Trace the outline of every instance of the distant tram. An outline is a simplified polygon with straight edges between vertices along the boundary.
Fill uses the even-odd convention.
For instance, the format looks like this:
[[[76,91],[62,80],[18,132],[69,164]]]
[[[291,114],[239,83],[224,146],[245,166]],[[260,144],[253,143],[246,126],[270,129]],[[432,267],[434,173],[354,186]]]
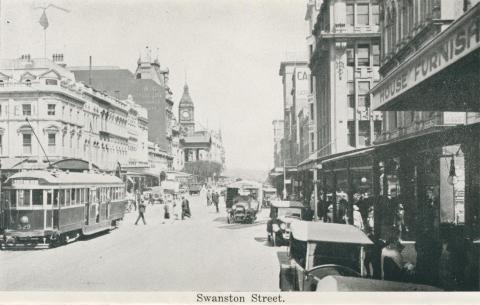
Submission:
[[[124,183],[117,177],[105,174],[89,172],[85,173],[43,170],[36,170],[16,173],[9,178],[2,187],[2,193],[0,215],[0,227],[3,237],[1,241],[2,248],[14,246],[51,247],[71,242],[83,235],[89,235],[115,228],[119,221],[123,219],[127,204]]]

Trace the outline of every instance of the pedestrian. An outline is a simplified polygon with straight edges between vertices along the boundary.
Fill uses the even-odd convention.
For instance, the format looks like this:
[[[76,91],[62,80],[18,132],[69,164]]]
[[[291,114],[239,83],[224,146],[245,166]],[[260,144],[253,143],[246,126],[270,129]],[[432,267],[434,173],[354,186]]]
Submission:
[[[200,191],[200,195],[201,201],[207,204],[208,207],[207,191],[207,188],[206,190],[205,185],[202,185],[202,187]]]
[[[210,206],[212,202],[212,193],[211,189],[208,189],[207,194],[207,206]]]
[[[146,209],[146,204],[144,200],[141,200],[139,204],[139,209],[138,207],[139,214],[137,219],[135,223],[136,226],[141,218],[142,220],[145,226],[146,225],[145,216],[144,216]]]
[[[438,196],[438,192],[435,187],[428,187],[426,191],[426,200],[422,201],[418,208],[417,221],[418,225],[417,232],[417,239],[415,244],[415,248],[417,253],[417,261],[416,268],[419,281],[424,284],[434,285],[434,286],[438,284],[438,274],[439,262],[442,251],[442,243],[439,238],[439,212],[440,212]]]
[[[175,206],[174,200],[174,196],[173,194],[169,194],[167,201],[165,218],[170,220],[170,222],[173,222],[174,220],[174,204]]]
[[[174,196],[174,211],[175,219],[177,220],[181,219],[182,215],[182,203],[178,195],[176,193]]]
[[[216,211],[218,214],[219,210],[219,206],[218,208],[219,202],[219,196],[217,192],[215,192],[217,191],[213,192],[212,197],[213,204],[215,205]]]
[[[184,196],[182,196],[182,220],[184,220],[184,217],[191,217],[190,206],[189,208],[189,203],[188,199]]]

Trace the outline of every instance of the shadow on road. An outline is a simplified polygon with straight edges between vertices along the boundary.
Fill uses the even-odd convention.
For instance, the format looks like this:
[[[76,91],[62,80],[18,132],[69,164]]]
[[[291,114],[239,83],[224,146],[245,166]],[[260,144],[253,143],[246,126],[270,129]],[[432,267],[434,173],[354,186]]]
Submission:
[[[248,228],[257,226],[261,225],[265,225],[267,221],[265,220],[261,221],[258,221],[251,224],[244,224],[240,223],[236,224],[232,224],[218,227],[218,228],[225,229],[231,229],[231,230]]]
[[[266,237],[254,237],[255,241],[256,241],[263,244],[263,246],[270,247],[271,247],[271,244]]]
[[[212,220],[215,222],[220,222],[227,223],[227,217],[218,217]]]

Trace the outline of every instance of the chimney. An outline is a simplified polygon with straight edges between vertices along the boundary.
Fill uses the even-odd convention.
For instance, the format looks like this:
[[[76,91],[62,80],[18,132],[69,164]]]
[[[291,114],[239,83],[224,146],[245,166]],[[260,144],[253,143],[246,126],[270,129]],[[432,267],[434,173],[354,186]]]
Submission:
[[[63,67],[66,67],[66,64],[64,62],[64,55],[60,53],[56,53],[52,55],[52,61],[56,64]]]

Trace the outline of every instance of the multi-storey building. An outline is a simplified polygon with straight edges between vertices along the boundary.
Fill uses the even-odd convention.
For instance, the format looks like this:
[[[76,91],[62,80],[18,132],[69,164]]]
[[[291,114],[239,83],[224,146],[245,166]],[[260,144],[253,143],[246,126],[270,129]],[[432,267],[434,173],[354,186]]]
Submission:
[[[315,85],[315,77],[310,70],[309,77],[308,94],[307,98],[308,100],[308,120],[309,124],[308,133],[308,144],[310,154],[313,154],[317,149],[316,142],[317,144],[317,131],[316,108]],[[320,8],[322,0],[307,0],[307,8],[305,18],[307,29],[307,33],[306,38],[308,53],[308,58],[311,59],[313,55],[316,45],[316,39],[314,34],[313,36],[313,31]]]
[[[292,130],[294,134],[295,143],[294,144],[295,151],[293,153],[296,166],[297,165],[308,157],[310,153],[309,144],[309,135],[310,117],[308,100],[309,92],[310,69],[306,66],[299,66],[294,68],[292,78],[292,89],[291,93],[293,102],[292,111],[296,119],[292,121]]]
[[[169,70],[161,67],[157,58],[153,58],[150,50],[147,47],[141,54],[137,62],[137,68],[134,74],[127,69],[123,69],[116,67],[103,67],[99,66],[87,67],[71,67],[70,70],[74,73],[76,78],[81,81],[96,89],[122,99],[126,99],[128,95],[132,95],[133,99],[139,104],[147,109],[149,116],[149,141],[154,142],[168,159],[163,163],[171,165],[173,158],[171,154],[173,137],[172,127],[173,111],[173,105],[172,94],[168,84],[169,78]]]
[[[359,0],[355,1],[325,0],[321,5],[313,33],[316,39],[316,46],[310,61],[310,67],[314,76],[316,97],[317,141],[317,149],[319,156],[325,156],[371,145],[375,136],[380,133],[382,124],[381,113],[372,112],[369,103],[369,91],[380,78],[378,71],[380,63],[379,3],[374,0],[369,1]]]
[[[188,85],[185,83],[184,91],[180,100],[178,110],[180,138],[180,143],[183,150],[184,162],[184,167],[188,162],[203,161],[207,161],[217,163],[219,168],[223,168],[225,163],[225,152],[223,146],[222,136],[220,131],[206,130],[208,129],[197,130],[197,124],[195,121],[195,107],[189,91]]]
[[[114,170],[118,164],[126,165],[130,162],[144,162],[146,149],[141,149],[147,133],[146,125],[148,121],[145,110],[135,104],[132,99],[121,100],[98,91],[77,81],[73,73],[66,69],[63,63],[63,55],[55,54],[52,61],[47,59],[31,59],[29,55],[24,55],[20,59],[4,60],[0,63],[0,135],[2,167],[12,169],[23,167],[46,167],[48,162],[52,163],[66,159],[77,159],[90,161],[100,168],[106,170]],[[139,143],[140,149],[132,154],[130,142],[135,139]],[[135,126],[128,124],[135,121]]]
[[[284,139],[282,148],[285,165],[290,166],[296,166],[300,161],[298,155],[298,147],[297,122],[298,118],[294,101],[295,91],[294,85],[295,77],[295,69],[304,69],[308,66],[306,61],[298,61],[294,60],[292,61],[285,61],[280,64],[279,74],[282,78],[283,92],[284,125]]]
[[[415,245],[412,256],[404,257],[406,261],[416,261],[416,270],[420,280],[451,290],[478,290],[479,284],[478,251],[476,244],[480,236],[480,212],[478,208],[479,180],[479,148],[478,141],[480,114],[467,111],[479,111],[478,103],[480,72],[479,66],[480,42],[480,1],[446,0],[380,0],[382,14],[380,20],[382,36],[381,72],[382,80],[372,91],[372,105],[375,109],[384,111],[385,124],[378,141],[376,165],[381,168],[379,195],[391,198],[392,209],[403,209],[403,228],[400,233],[401,239]],[[378,213],[384,215],[384,210]],[[391,227],[396,224],[388,223]]]
[[[273,124],[274,146],[274,167],[279,167],[283,166],[282,146],[282,141],[284,134],[284,121],[282,120],[273,120],[272,124]]]

